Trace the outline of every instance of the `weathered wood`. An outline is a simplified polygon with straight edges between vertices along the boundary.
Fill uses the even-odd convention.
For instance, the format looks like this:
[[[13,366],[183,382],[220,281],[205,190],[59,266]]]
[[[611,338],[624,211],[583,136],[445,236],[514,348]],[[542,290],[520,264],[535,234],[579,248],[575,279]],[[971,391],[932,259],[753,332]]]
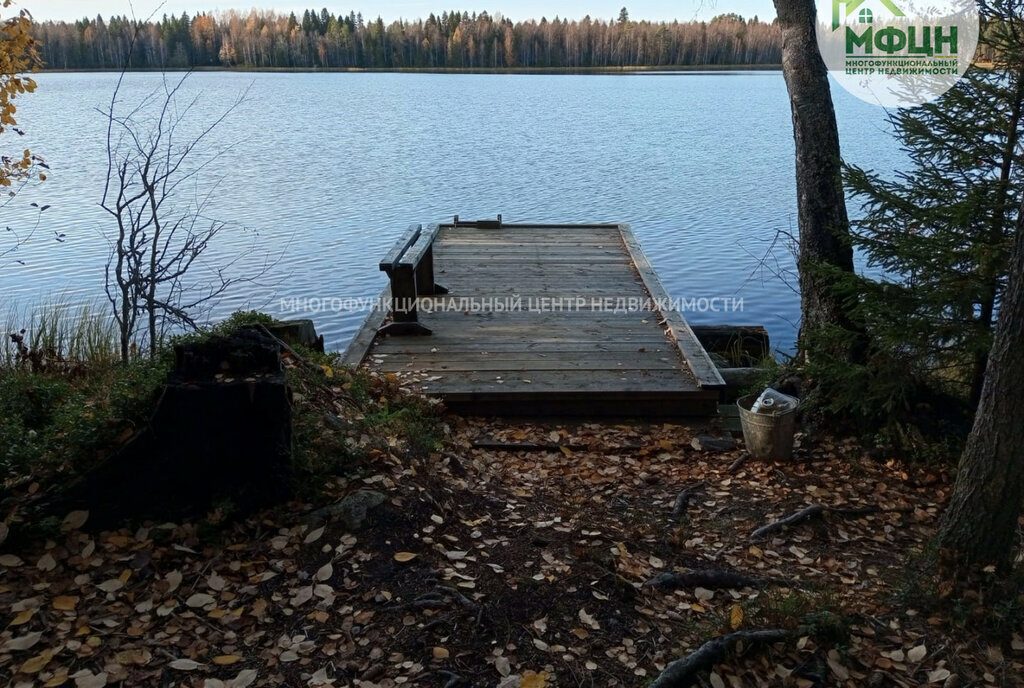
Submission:
[[[324,352],[324,337],[317,334],[313,321],[309,319],[295,319],[297,320],[280,321],[268,324],[265,326],[269,334],[292,346],[301,346],[312,351]]]
[[[390,286],[386,286],[380,296],[356,333],[350,341],[343,354],[341,360],[343,364],[353,367],[357,367],[362,364],[373,343],[377,333],[386,318],[387,313],[382,304],[390,302],[391,298]]]
[[[417,306],[419,297],[447,293],[447,289],[434,282],[433,246],[438,230],[436,223],[424,231],[421,225],[414,224],[406,231],[381,262],[378,268],[389,275],[391,290],[391,312],[392,322],[380,328],[382,333],[396,335],[407,335],[411,334],[430,335],[431,330],[419,322]]]
[[[380,270],[387,272],[395,268],[410,245],[416,241],[422,232],[422,225],[418,224],[411,224],[403,234],[399,238],[381,261],[379,265]]]
[[[662,314],[685,359],[696,377],[700,386],[707,389],[723,388],[725,384],[707,353],[702,347],[683,317],[676,310],[662,310]],[[630,226],[625,224],[620,226],[624,243],[650,295],[656,302],[669,303],[669,298],[656,273],[643,252]]]
[[[687,337],[680,314],[666,327],[663,314],[652,310],[651,293],[637,264],[649,267],[637,244],[632,251],[624,240],[624,229],[617,225],[505,225],[495,227],[457,226],[442,223],[432,244],[435,275],[451,290],[449,295],[420,299],[417,321],[434,332],[430,338],[379,338],[358,356],[379,371],[397,374],[404,385],[441,397],[450,408],[471,413],[521,415],[578,415],[675,418],[716,413],[718,394],[714,380],[706,374],[701,387],[678,339]],[[687,345],[704,355],[691,332]],[[366,338],[365,327],[357,336],[362,346]],[[412,251],[420,244],[415,240],[408,245]]]

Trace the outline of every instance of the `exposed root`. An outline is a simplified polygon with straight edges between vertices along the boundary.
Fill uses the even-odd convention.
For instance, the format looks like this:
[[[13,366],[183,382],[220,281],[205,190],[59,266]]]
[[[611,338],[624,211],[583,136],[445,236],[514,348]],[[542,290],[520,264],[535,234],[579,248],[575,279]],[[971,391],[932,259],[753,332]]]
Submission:
[[[699,649],[687,656],[669,663],[658,677],[650,684],[649,688],[685,688],[696,684],[699,672],[710,670],[714,665],[722,661],[729,650],[738,642],[761,643],[774,643],[788,639],[791,635],[791,631],[780,629],[739,631],[718,637],[703,644]]]

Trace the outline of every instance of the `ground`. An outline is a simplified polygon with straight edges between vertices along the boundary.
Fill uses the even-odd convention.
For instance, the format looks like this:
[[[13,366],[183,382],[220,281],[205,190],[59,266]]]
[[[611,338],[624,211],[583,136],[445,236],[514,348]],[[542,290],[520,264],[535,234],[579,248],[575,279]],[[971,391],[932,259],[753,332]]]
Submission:
[[[325,503],[365,489],[382,493],[388,500],[369,511],[366,525],[352,532],[338,519],[323,518],[317,504],[294,503],[230,523],[217,512],[193,524],[152,524],[111,532],[89,532],[87,513],[74,512],[48,536],[0,555],[0,607],[7,619],[0,637],[0,674],[13,686],[452,686],[647,686],[673,660],[691,653],[707,640],[734,630],[776,628],[792,630],[792,639],[765,647],[739,647],[698,681],[709,686],[1024,686],[1024,642],[1019,617],[975,619],[971,597],[938,613],[915,602],[928,581],[913,568],[936,525],[951,484],[945,471],[868,459],[857,446],[802,438],[792,461],[735,465],[743,451],[701,452],[690,444],[695,434],[717,428],[484,421],[442,416],[446,431],[443,450],[414,456],[396,446],[374,451],[359,476],[337,477],[324,486]],[[644,585],[661,573],[705,571],[734,572],[761,579],[754,587]],[[870,513],[833,511],[753,540],[751,531],[810,505],[878,508]],[[680,514],[671,516],[680,490],[699,485]]]

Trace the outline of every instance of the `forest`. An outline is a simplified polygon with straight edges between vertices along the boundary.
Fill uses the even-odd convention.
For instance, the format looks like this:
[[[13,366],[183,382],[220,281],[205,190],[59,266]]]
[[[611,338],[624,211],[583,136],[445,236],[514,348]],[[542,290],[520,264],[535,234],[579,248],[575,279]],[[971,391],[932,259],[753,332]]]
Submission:
[[[43,63],[47,69],[118,69],[127,63],[133,69],[228,67],[266,69],[510,69],[521,68],[574,69],[710,65],[778,65],[781,60],[781,35],[776,25],[727,13],[706,22],[665,22],[632,21],[624,8],[614,21],[586,17],[578,21],[556,18],[515,22],[496,14],[451,11],[413,21],[399,20],[385,26],[383,19],[365,20],[361,13],[335,14],[325,9],[289,15],[266,11],[185,14],[140,21],[123,16],[35,24],[34,30]]]

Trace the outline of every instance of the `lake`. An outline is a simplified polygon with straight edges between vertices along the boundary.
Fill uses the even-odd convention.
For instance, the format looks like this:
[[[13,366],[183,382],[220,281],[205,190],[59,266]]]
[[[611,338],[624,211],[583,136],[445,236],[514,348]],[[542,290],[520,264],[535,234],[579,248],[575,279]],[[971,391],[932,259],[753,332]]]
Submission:
[[[683,300],[722,297],[742,302],[742,312],[685,312],[689,322],[765,324],[779,349],[791,350],[799,322],[799,296],[773,274],[793,270],[793,259],[785,245],[776,245],[767,269],[758,265],[778,231],[797,232],[794,165],[789,103],[780,71],[574,75],[351,73],[262,73],[204,72],[192,75],[184,91],[198,97],[191,122],[209,123],[247,88],[246,100],[212,133],[205,150],[222,152],[188,193],[213,192],[206,215],[230,223],[200,269],[212,269],[256,248],[232,268],[241,274],[272,261],[258,281],[240,284],[213,314],[218,317],[240,307],[257,308],[282,317],[313,317],[331,348],[343,348],[366,314],[355,309],[302,314],[282,311],[282,301],[375,297],[386,281],[376,262],[409,223],[502,215],[507,222],[630,222],[670,295]],[[28,188],[2,210],[0,224],[24,232],[36,221],[30,203],[49,204],[33,242],[16,255],[25,265],[6,265],[0,273],[3,302],[26,308],[60,294],[80,302],[101,300],[110,220],[99,207],[106,167],[104,113],[118,76],[109,73],[38,74],[39,91],[20,99],[19,122],[28,133],[19,139],[9,132],[0,139],[4,152],[28,146],[51,165],[50,180]],[[845,159],[888,174],[903,161],[882,109],[868,105],[832,85]],[[121,93],[125,103],[136,102],[161,84],[159,73],[129,74]],[[46,238],[56,230],[68,235],[63,245]]]

